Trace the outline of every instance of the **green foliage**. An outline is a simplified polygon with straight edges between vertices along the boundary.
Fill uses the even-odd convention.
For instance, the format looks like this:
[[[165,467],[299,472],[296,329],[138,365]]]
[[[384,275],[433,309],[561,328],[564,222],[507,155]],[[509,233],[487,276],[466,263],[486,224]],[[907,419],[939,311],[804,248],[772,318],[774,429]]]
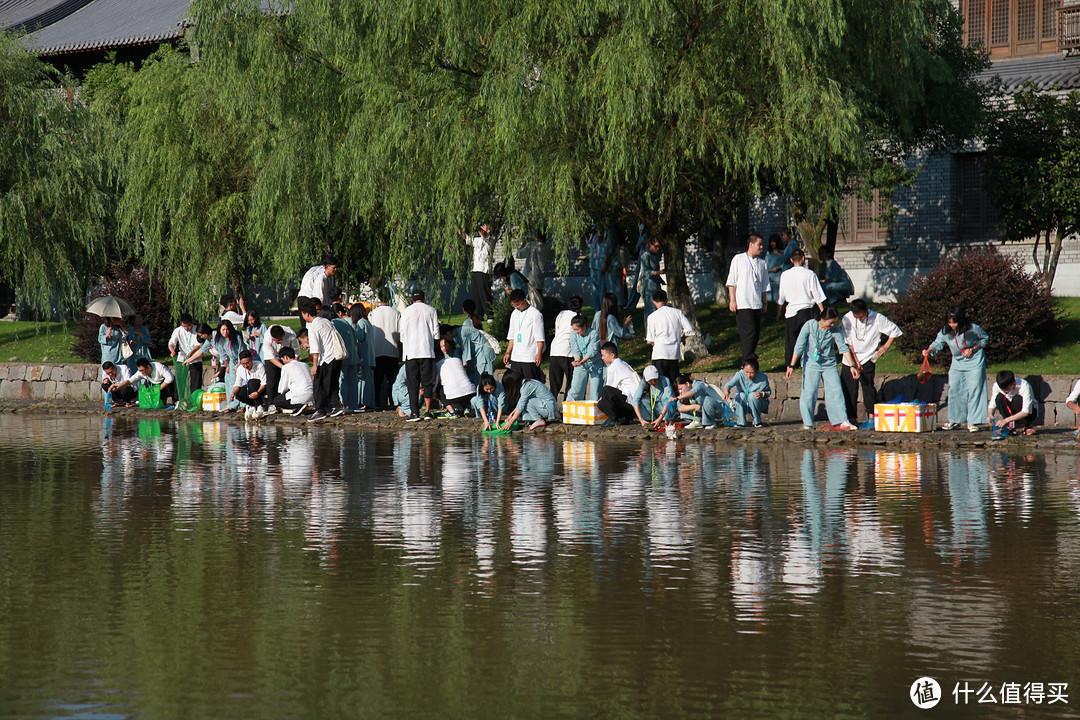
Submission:
[[[167,294],[161,282],[156,278],[152,278],[145,268],[126,269],[121,267],[113,267],[107,277],[102,277],[95,285],[92,297],[111,295],[126,299],[138,313],[142,315],[144,324],[150,331],[152,357],[168,356],[167,343],[175,326]],[[84,312],[76,334],[76,342],[72,349],[78,356],[92,362],[100,362],[101,348],[98,341],[98,333],[102,319]]]
[[[85,280],[119,254],[111,241],[114,200],[110,173],[97,124],[84,105],[76,100],[77,89],[21,47],[15,39],[0,32],[0,276],[17,287],[21,297],[40,308],[58,300],[69,308],[81,306]]]
[[[921,351],[930,345],[943,325],[948,308],[959,305],[964,308],[969,320],[983,328],[989,334],[988,361],[999,362],[1029,354],[1046,347],[1059,329],[1059,312],[1048,290],[1037,277],[1027,273],[1020,259],[1002,255],[992,248],[981,248],[946,261],[933,272],[915,278],[888,314],[905,332],[897,341],[898,347],[912,359],[921,361]],[[939,353],[938,360],[947,362],[947,353]]]

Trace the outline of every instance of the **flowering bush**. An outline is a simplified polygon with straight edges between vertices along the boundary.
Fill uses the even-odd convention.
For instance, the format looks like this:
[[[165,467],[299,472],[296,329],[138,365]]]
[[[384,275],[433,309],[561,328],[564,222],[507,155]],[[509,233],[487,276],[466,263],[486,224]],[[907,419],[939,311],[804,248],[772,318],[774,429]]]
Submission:
[[[989,335],[988,360],[999,362],[1037,351],[1053,337],[1060,324],[1058,313],[1049,291],[1036,275],[1028,274],[1019,258],[1002,256],[995,248],[978,248],[943,262],[935,271],[915,278],[890,311],[890,318],[900,325],[905,334],[897,340],[899,348],[917,362],[921,361],[921,351],[928,347],[944,324],[947,311],[951,306],[961,306],[965,311],[969,321],[982,327]],[[938,353],[937,362],[948,364],[949,353]]]

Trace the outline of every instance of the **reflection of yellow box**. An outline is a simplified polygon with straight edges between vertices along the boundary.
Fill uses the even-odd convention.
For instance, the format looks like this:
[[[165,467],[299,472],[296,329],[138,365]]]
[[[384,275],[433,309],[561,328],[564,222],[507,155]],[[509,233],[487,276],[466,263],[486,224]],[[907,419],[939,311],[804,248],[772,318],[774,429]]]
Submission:
[[[936,429],[937,419],[937,407],[936,403],[922,404],[888,404],[880,403],[874,405],[874,427],[875,431],[914,433],[931,432]]]
[[[591,472],[596,466],[596,447],[593,441],[568,441],[563,443],[563,461],[565,471],[577,474],[585,474]]]
[[[879,451],[875,455],[875,479],[878,484],[909,482],[918,482],[922,476],[921,453],[907,453]]]
[[[595,425],[604,422],[608,417],[597,408],[597,401],[565,401],[562,406],[563,422],[566,424],[589,425]]]
[[[227,408],[226,394],[223,392],[206,392],[201,397],[202,411],[223,411]]]

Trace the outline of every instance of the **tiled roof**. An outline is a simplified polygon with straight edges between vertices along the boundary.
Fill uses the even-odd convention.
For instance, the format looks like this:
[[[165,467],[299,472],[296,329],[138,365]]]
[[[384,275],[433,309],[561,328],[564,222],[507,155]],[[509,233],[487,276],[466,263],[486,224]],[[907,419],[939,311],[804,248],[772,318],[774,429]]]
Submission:
[[[184,34],[191,0],[0,0],[0,28],[31,31],[23,40],[38,54],[44,56],[100,49],[117,48],[176,39]]]
[[[1080,56],[1051,55],[1026,58],[1001,60],[994,62],[992,66],[977,76],[980,80],[987,81],[996,76],[1003,82],[1005,92],[1012,93],[1019,91],[1024,84],[1030,82],[1039,90],[1049,90],[1054,89],[1067,90],[1080,89]]]

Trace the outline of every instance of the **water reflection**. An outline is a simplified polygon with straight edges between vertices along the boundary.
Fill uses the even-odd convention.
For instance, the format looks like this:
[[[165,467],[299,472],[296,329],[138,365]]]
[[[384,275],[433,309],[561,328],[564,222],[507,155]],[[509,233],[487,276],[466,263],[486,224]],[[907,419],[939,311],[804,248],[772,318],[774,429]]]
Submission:
[[[661,440],[638,444],[514,437],[310,430],[303,427],[160,421],[23,419],[0,415],[0,453],[13,478],[0,485],[0,578],[9,578],[0,620],[0,653],[27,629],[14,623],[73,624],[69,602],[101,602],[88,616],[120,637],[79,649],[46,642],[41,659],[55,664],[66,651],[99,663],[101,648],[124,644],[124,621],[171,634],[155,615],[179,596],[199,610],[188,617],[221,633],[222,672],[253,686],[274,682],[245,674],[332,642],[339,657],[374,667],[414,657],[417,665],[398,669],[394,706],[423,711],[422,693],[403,701],[434,665],[463,664],[499,688],[506,665],[542,675],[532,687],[503,688],[574,715],[587,708],[564,696],[602,698],[623,708],[660,707],[644,696],[655,683],[619,680],[655,673],[672,692],[690,692],[713,715],[708,698],[729,688],[776,682],[825,699],[831,686],[806,669],[871,663],[867,672],[891,676],[895,667],[975,676],[1056,665],[1027,640],[1033,635],[1065,646],[1080,634],[1060,605],[1080,593],[1080,468],[1075,457],[786,446],[729,446]],[[53,691],[50,702],[18,711],[29,716],[71,706],[78,692]],[[25,692],[42,670],[25,659],[23,673],[0,678]],[[80,557],[67,567],[33,568],[25,558],[58,557]],[[469,693],[445,688],[463,715],[477,715]],[[102,588],[88,600],[66,593],[88,585]],[[848,646],[821,643],[843,627]],[[116,592],[99,581],[104,575],[121,585]],[[139,692],[112,678],[117,690]]]

